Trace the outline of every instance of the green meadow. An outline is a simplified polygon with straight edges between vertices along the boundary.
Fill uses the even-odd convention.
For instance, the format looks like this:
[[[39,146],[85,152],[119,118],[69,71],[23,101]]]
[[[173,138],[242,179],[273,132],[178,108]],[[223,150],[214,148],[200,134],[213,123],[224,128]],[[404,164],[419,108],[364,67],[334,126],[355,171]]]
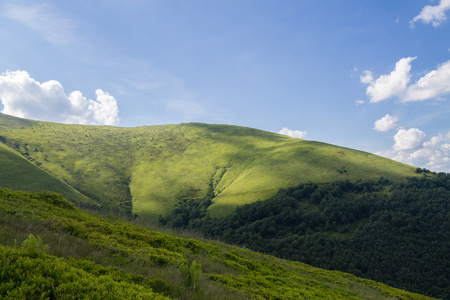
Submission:
[[[208,210],[211,217],[222,217],[230,214],[238,206],[270,198],[280,189],[295,186],[302,182],[324,183],[342,181],[371,180],[383,177],[395,181],[404,181],[407,176],[416,176],[414,167],[364,152],[318,142],[308,141],[245,127],[226,125],[212,125],[196,123],[128,128],[101,126],[69,125],[25,120],[0,114],[0,139],[5,146],[69,185],[101,206],[103,210],[138,216],[156,221],[160,215],[164,216],[171,212],[179,201],[192,199],[199,200],[207,196],[212,196],[212,204]],[[21,185],[26,186],[31,179],[23,178]],[[4,178],[0,178],[2,186]]]

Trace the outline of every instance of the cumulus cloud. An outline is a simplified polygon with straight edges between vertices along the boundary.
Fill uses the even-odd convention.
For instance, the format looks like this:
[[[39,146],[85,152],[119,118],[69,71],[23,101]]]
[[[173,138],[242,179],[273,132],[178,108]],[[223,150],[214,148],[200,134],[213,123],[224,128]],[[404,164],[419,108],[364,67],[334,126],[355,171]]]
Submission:
[[[431,138],[429,142],[425,142],[423,145],[425,146],[423,147],[434,147],[441,143],[446,142],[450,142],[450,131],[445,134],[440,134],[437,136]]]
[[[432,99],[438,99],[445,95],[450,93],[450,60],[438,66],[436,69],[429,72],[414,83],[410,84],[410,78],[411,62],[417,57],[407,57],[399,60],[396,64],[395,68],[390,74],[382,75],[375,80],[370,71],[365,71],[361,76],[360,81],[368,85],[366,92],[370,98],[370,102],[374,103],[394,97],[398,97],[401,102],[422,101]]]
[[[393,147],[394,150],[405,150],[414,149],[419,147],[422,145],[426,138],[426,136],[424,132],[416,128],[411,128],[407,130],[403,129],[400,129],[394,137],[394,139],[395,143]]]
[[[385,115],[385,116],[375,122],[374,127],[374,129],[381,132],[385,132],[395,128],[398,125],[396,124],[397,118],[392,116],[391,116],[388,114]]]
[[[402,96],[402,101],[406,102],[409,101],[420,101],[439,97],[445,94],[450,93],[450,60],[438,66],[437,70],[433,70],[422,77],[415,83],[409,86],[408,88]]]
[[[434,171],[443,172],[450,172],[450,130],[449,132],[432,137],[429,141],[421,143],[418,148],[412,149],[396,149],[385,151],[378,152],[377,154],[383,156],[408,164],[415,166],[428,168]]]
[[[426,24],[432,24],[432,26],[436,27],[442,24],[447,19],[446,14],[447,10],[450,10],[450,0],[440,0],[439,4],[435,6],[427,5],[421,10],[420,14],[414,17],[411,22],[411,26],[414,27],[414,22],[421,21]]]
[[[84,97],[80,91],[74,91],[67,96],[62,86],[56,79],[41,83],[30,77],[28,71],[17,71],[9,71],[0,75],[0,100],[3,105],[2,113],[24,118],[65,123],[90,124],[115,125],[119,123],[117,102],[114,97],[100,89],[96,90],[96,100],[91,100]]]
[[[385,75],[381,75],[378,79],[374,80],[371,72],[366,70],[363,74],[360,79],[362,83],[366,84],[370,84],[366,92],[370,98],[370,102],[374,103],[390,98],[394,96],[399,96],[405,91],[408,84],[410,80],[410,73],[411,67],[410,63],[417,57],[408,57],[400,59],[396,64],[395,69],[389,74]]]
[[[285,127],[284,127],[277,133],[284,135],[285,135],[296,138],[303,138],[307,133],[306,131],[294,130],[289,129]]]

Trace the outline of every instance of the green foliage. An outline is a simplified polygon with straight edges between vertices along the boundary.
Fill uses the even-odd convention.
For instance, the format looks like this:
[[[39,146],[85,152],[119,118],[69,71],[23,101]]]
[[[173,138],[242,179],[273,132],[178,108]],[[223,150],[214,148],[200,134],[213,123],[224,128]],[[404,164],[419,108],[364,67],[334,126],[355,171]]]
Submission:
[[[320,185],[313,183],[305,183],[293,188],[282,190],[270,199],[239,207],[234,215],[221,219],[213,219],[204,217],[199,220],[187,220],[185,228],[202,232],[207,236],[247,247],[251,249],[291,260],[301,261],[318,267],[349,272],[358,276],[374,279],[401,288],[450,300],[450,259],[448,255],[450,248],[450,174],[440,173],[430,177],[411,178],[405,183],[395,183],[382,178],[377,181],[366,182],[362,181],[352,182],[348,181],[330,184]],[[167,224],[174,224],[168,219]]]
[[[126,277],[118,278],[117,274],[95,274],[95,269],[88,272],[69,261],[64,259],[58,258],[41,253],[37,256],[31,256],[27,254],[23,254],[19,251],[5,247],[0,247],[0,297],[3,299],[169,299],[162,295],[155,293],[149,288],[129,282]],[[31,234],[29,240],[33,239]]]
[[[425,174],[434,173],[432,174],[436,175],[436,172],[432,172],[429,170],[425,168],[416,168],[415,172],[419,174],[423,173]]]
[[[70,210],[75,210],[75,206],[71,203],[64,199],[62,195],[53,192],[45,191],[41,191],[37,193],[37,197],[51,204],[51,205]]]
[[[215,242],[204,242],[190,238],[178,237],[148,230],[128,223],[107,221],[82,212],[78,209],[67,207],[59,202],[48,201],[48,193],[15,192],[0,188],[0,245],[25,238],[31,231],[34,237],[39,236],[43,239],[30,242],[35,245],[49,244],[48,253],[41,253],[37,256],[31,256],[22,249],[0,246],[0,298],[5,299],[163,299],[167,297],[177,299],[290,299],[314,298],[335,299],[429,299],[423,296],[392,288],[373,281],[361,279],[349,274],[322,270],[300,263],[285,261],[243,249]],[[84,246],[73,250],[55,251],[62,248],[60,244],[71,244],[75,242]]]
[[[0,184],[15,189],[29,189],[37,178],[57,177],[67,188],[67,183],[82,193],[83,201],[66,192],[55,190],[74,202],[81,203],[101,204],[103,210],[157,221],[160,215],[165,217],[171,213],[179,202],[199,201],[209,196],[211,203],[207,212],[214,217],[223,217],[234,212],[235,207],[273,196],[279,189],[295,186],[300,182],[312,181],[318,183],[363,179],[368,180],[382,176],[391,180],[404,181],[406,176],[417,175],[412,167],[367,153],[326,144],[302,140],[249,128],[225,125],[212,125],[193,123],[176,125],[152,126],[133,128],[120,128],[108,126],[85,126],[49,123],[23,120],[0,114],[0,127],[1,145],[15,152],[13,162],[19,164],[19,152],[22,156],[21,164],[28,163],[17,169],[11,165],[3,170],[21,180],[8,181],[8,177],[0,176]],[[31,170],[30,161],[48,171],[46,176],[21,176],[16,170],[22,170],[26,173]],[[36,184],[39,189],[52,190],[46,185]],[[86,200],[84,195],[92,199]]]
[[[194,259],[189,267],[184,263],[180,264],[180,272],[186,277],[185,282],[186,286],[187,286],[195,290],[198,289],[198,285],[202,274],[201,267],[200,263],[199,265]]]
[[[38,235],[36,238],[33,234],[30,234],[27,239],[22,242],[20,249],[27,255],[33,258],[42,257],[48,250],[49,246],[47,245],[43,245],[41,239]]]

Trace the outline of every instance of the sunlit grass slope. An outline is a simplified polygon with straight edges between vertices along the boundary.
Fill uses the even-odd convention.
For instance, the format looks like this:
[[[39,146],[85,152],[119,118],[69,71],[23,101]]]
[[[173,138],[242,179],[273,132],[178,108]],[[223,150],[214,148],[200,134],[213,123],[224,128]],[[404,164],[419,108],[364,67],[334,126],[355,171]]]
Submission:
[[[368,299],[431,299],[424,296],[399,290],[371,280],[361,279],[349,274],[315,268],[302,263],[286,261],[240,248],[216,242],[209,242],[166,234],[118,221],[113,222],[81,212],[59,195],[47,192],[34,193],[18,192],[0,188],[0,277],[0,298],[5,299],[154,299]],[[192,266],[197,266],[194,273]]]
[[[34,191],[49,190],[60,193],[72,202],[80,206],[84,206],[92,208],[99,207],[99,205],[87,197],[82,194],[66,183],[45,171],[28,161],[17,153],[8,148],[4,145],[0,143],[0,186],[16,190]]]
[[[106,126],[87,126],[28,121],[0,115],[0,134],[2,142],[70,184],[83,193],[110,209],[136,213],[141,217],[155,219],[170,212],[181,199],[200,199],[209,194],[215,195],[209,211],[212,217],[219,217],[231,213],[236,206],[269,198],[280,189],[310,181],[320,183],[348,180],[365,180],[376,179],[382,176],[397,181],[415,175],[413,167],[367,153],[322,143],[302,140],[254,129],[228,125],[211,125],[195,123],[131,128],[122,128]]]

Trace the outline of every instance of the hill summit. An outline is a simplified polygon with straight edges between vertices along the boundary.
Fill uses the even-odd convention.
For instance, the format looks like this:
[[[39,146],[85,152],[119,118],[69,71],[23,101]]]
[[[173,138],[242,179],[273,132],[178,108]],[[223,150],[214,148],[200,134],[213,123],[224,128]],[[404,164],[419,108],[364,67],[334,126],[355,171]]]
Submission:
[[[368,153],[319,142],[305,140],[250,128],[228,125],[215,125],[196,123],[128,128],[105,126],[71,125],[27,120],[0,114],[0,154],[10,149],[19,154],[13,157],[9,155],[9,160],[20,161],[24,172],[37,166],[46,171],[48,175],[54,177],[71,192],[62,193],[70,200],[81,202],[107,210],[119,211],[155,220],[171,212],[180,200],[200,200],[208,197],[211,201],[208,211],[212,217],[221,217],[231,214],[237,206],[269,198],[280,189],[295,186],[302,182],[326,183],[348,180],[373,180],[382,177],[399,182],[410,176],[414,176],[414,167]],[[11,173],[17,172],[6,167],[2,172]],[[4,184],[6,180],[2,175],[0,184]],[[10,182],[6,187],[15,188]],[[24,158],[33,164],[25,163]]]

